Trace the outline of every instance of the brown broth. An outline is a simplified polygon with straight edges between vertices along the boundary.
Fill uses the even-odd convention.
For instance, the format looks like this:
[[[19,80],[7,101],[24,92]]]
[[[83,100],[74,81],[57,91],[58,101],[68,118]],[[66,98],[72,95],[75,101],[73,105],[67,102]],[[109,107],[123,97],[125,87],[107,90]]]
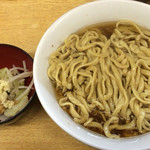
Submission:
[[[103,34],[108,38],[109,38],[113,31],[115,27],[116,23],[116,21],[111,21],[109,22],[105,22],[99,23],[92,25],[91,25],[87,27],[83,28],[76,32],[77,34],[82,35],[83,32],[87,30],[94,29],[92,28],[96,28],[100,29],[100,30],[102,33]]]

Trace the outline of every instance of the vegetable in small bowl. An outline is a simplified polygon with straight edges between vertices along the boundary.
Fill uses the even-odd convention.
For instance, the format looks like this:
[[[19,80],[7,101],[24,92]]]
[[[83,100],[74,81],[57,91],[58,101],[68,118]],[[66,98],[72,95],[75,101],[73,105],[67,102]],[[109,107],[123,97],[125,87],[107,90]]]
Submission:
[[[33,98],[35,94],[35,90],[33,84],[32,72],[33,60],[31,56],[27,53],[19,48],[11,45],[4,44],[0,44],[0,124],[7,122],[14,119],[22,113],[31,101]]]

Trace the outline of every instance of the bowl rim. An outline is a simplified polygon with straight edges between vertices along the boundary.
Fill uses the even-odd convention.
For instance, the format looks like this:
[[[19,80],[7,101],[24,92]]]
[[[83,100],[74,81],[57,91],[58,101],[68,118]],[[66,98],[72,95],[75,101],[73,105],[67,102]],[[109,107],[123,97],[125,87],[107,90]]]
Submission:
[[[63,124],[60,124],[60,122],[58,118],[56,118],[54,114],[49,114],[49,111],[43,100],[42,95],[39,90],[38,88],[38,84],[36,82],[37,78],[36,73],[36,61],[38,61],[38,57],[40,53],[40,47],[41,47],[43,43],[42,43],[46,37],[50,30],[52,30],[55,26],[56,25],[64,19],[69,15],[78,9],[83,8],[81,7],[86,7],[88,5],[99,3],[108,3],[110,2],[129,3],[130,5],[135,4],[139,4],[150,8],[150,5],[137,1],[131,0],[102,0],[98,1],[94,1],[83,4],[72,9],[68,11],[57,19],[55,22],[50,25],[42,37],[37,47],[34,59],[33,70],[33,75],[35,86],[36,92],[37,90],[37,95],[42,106],[51,119],[62,129],[70,135],[76,139],[88,145],[96,148],[100,148],[110,150],[114,149],[107,146],[106,147],[96,146],[96,145],[92,143],[88,143],[86,140],[81,138],[73,132],[68,129],[67,127],[63,126]],[[142,149],[143,148],[145,149],[150,148],[150,146],[148,147],[143,145]],[[115,139],[111,139],[114,140],[115,142]],[[138,138],[140,136],[139,134]]]
[[[34,90],[34,94],[30,97],[29,101],[24,108],[15,115],[10,117],[5,120],[0,122],[0,126],[1,124],[5,124],[15,119],[21,114],[24,112],[25,112],[26,108],[30,105],[31,102],[34,98],[36,94],[35,88]],[[0,47],[1,45],[4,46],[13,47],[23,53],[27,56],[29,57],[33,64],[33,61],[34,63],[33,59],[27,52],[20,48],[16,46],[9,44],[0,43]]]

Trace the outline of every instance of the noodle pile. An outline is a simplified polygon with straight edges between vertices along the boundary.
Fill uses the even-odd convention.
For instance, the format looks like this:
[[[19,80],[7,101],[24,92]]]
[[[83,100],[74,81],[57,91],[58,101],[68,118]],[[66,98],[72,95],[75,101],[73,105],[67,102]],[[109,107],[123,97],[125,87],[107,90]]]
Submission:
[[[124,131],[136,131],[140,134],[150,131],[150,31],[143,28],[130,21],[118,21],[110,37],[106,37],[100,30],[101,29],[95,27],[90,29],[86,29],[78,34],[72,34],[65,40],[64,44],[57,49],[49,58],[49,63],[48,76],[54,83],[56,87],[56,90],[61,92],[61,97],[58,104],[62,107],[73,117],[74,121],[88,128],[99,130],[100,133],[104,133],[108,138],[119,138],[120,136],[119,132]]]

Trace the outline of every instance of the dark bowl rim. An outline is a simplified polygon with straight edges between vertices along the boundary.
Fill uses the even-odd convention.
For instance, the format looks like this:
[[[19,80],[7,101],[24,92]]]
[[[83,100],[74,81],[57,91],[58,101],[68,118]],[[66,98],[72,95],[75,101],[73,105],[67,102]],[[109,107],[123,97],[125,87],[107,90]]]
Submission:
[[[24,108],[15,115],[10,117],[7,119],[3,121],[0,121],[0,125],[3,124],[8,123],[8,122],[13,120],[18,117],[18,116],[24,112],[25,112],[26,109],[29,105],[35,96],[36,95],[36,91],[34,87],[34,94],[30,97],[29,101]],[[33,65],[33,63],[34,59],[25,51],[22,49],[16,46],[10,44],[6,44],[0,43],[0,47],[2,45],[10,47],[13,47],[17,49],[25,54],[31,59]]]

